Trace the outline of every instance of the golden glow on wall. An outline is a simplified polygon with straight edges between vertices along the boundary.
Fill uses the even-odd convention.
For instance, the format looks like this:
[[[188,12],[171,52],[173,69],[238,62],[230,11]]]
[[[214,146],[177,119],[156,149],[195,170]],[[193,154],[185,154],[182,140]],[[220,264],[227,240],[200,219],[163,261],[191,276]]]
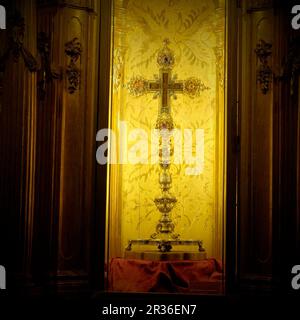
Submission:
[[[129,149],[137,141],[128,135],[133,129],[143,128],[151,138],[150,130],[154,128],[158,110],[159,99],[153,99],[152,93],[136,98],[129,94],[125,84],[134,76],[141,75],[147,79],[153,79],[158,72],[156,55],[166,37],[171,41],[169,46],[175,53],[175,64],[172,72],[181,80],[196,76],[211,89],[203,91],[199,97],[192,98],[178,93],[176,100],[171,97],[171,106],[175,127],[181,129],[204,129],[204,170],[198,175],[185,175],[187,164],[173,165],[171,170],[173,179],[172,191],[178,201],[172,212],[172,218],[176,225],[176,231],[185,239],[201,239],[208,256],[222,257],[223,220],[224,212],[223,202],[224,192],[224,166],[225,162],[224,149],[225,132],[224,127],[225,114],[224,95],[225,0],[142,0],[115,0],[113,9],[112,50],[113,61],[112,78],[111,127],[119,137],[121,121],[127,121],[127,133],[122,132],[119,142]],[[109,257],[122,256],[129,239],[148,238],[155,231],[155,227],[160,215],[153,201],[156,196],[160,194],[158,179],[159,166],[154,164],[116,164],[110,166],[108,219],[109,231]]]

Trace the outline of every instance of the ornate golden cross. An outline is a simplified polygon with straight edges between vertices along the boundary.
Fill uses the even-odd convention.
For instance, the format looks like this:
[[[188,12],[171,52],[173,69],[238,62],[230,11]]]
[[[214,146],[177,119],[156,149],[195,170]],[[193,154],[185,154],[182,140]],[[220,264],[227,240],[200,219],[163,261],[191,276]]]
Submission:
[[[176,100],[176,93],[182,93],[186,94],[192,98],[199,95],[202,91],[210,89],[199,79],[194,77],[191,77],[183,81],[178,80],[176,75],[172,77],[172,70],[175,62],[174,53],[169,47],[169,40],[165,38],[163,48],[158,52],[157,61],[159,68],[159,77],[157,75],[155,80],[147,80],[141,76],[135,76],[128,82],[127,87],[130,93],[134,96],[138,97],[153,91],[155,98],[161,96],[161,101],[159,113],[170,113],[170,97],[173,96]]]

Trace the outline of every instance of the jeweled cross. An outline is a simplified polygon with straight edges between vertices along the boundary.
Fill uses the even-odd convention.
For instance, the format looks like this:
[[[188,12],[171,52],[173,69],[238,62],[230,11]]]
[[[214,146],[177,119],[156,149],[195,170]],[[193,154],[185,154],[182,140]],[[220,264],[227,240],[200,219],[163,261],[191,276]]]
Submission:
[[[127,87],[130,93],[135,96],[141,96],[150,92],[155,92],[154,97],[160,96],[161,98],[159,113],[166,113],[170,114],[170,97],[173,96],[176,100],[176,93],[182,93],[186,94],[192,98],[200,94],[200,92],[209,89],[209,88],[205,86],[201,80],[194,77],[190,77],[184,81],[177,80],[177,76],[172,76],[172,71],[175,61],[174,54],[169,47],[169,40],[165,38],[163,48],[158,52],[157,61],[159,68],[159,76],[156,76],[156,80],[147,80],[141,76],[136,76],[132,78],[127,85]]]
[[[159,68],[159,76],[154,80],[147,80],[140,76],[133,77],[126,86],[132,95],[139,97],[150,92],[155,92],[155,97],[160,96],[161,102],[156,123],[156,129],[159,129],[160,140],[159,153],[159,162],[161,169],[159,176],[159,182],[161,191],[161,195],[153,200],[157,208],[161,213],[161,217],[156,226],[156,232],[151,235],[151,239],[156,239],[161,236],[162,242],[158,240],[158,247],[160,251],[170,251],[172,247],[171,241],[178,243],[179,235],[174,232],[175,227],[170,214],[177,201],[176,197],[170,192],[172,181],[171,174],[169,170],[171,162],[171,157],[174,151],[170,138],[174,127],[170,105],[170,96],[176,97],[176,92],[184,93],[192,97],[199,95],[201,91],[209,89],[204,85],[200,79],[191,77],[184,81],[176,81],[176,76],[172,76],[172,71],[175,61],[174,54],[168,46],[169,40],[165,39],[163,48],[158,52],[157,61]],[[136,243],[144,243],[144,240],[135,240]],[[133,240],[131,240],[128,250],[130,250]],[[191,245],[194,241],[188,241]]]

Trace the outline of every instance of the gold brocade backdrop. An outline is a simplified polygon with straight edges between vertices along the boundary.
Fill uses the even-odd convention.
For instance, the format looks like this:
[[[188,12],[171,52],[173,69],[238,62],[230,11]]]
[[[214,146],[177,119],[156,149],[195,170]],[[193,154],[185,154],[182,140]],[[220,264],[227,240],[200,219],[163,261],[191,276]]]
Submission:
[[[176,197],[178,201],[172,212],[172,217],[176,226],[175,232],[179,233],[182,239],[201,239],[208,256],[222,257],[224,210],[223,202],[224,194],[224,168],[225,164],[224,143],[225,139],[224,72],[225,26],[225,0],[116,0],[113,7],[112,50],[113,61],[111,90],[112,96],[110,120],[112,129],[117,133],[117,147],[121,142],[129,149],[135,141],[128,139],[127,133],[119,137],[120,121],[126,121],[128,133],[133,129],[142,128],[149,134],[149,156],[151,152],[150,130],[154,128],[158,110],[159,99],[154,99],[151,93],[138,98],[131,96],[126,88],[126,83],[134,76],[141,75],[149,80],[154,79],[154,75],[159,73],[156,61],[156,56],[166,37],[171,41],[169,47],[175,52],[175,65],[172,72],[181,80],[191,77],[198,77],[210,89],[202,92],[199,97],[192,98],[178,93],[176,100],[171,97],[171,109],[176,129],[195,129],[200,128],[204,130],[204,169],[199,175],[191,176],[185,174],[186,164],[172,166],[173,185],[171,191]],[[109,257],[123,256],[126,245],[129,239],[149,238],[155,231],[155,227],[160,215],[153,201],[155,197],[160,194],[158,179],[159,166],[154,164],[119,164],[110,166],[108,219],[109,243]],[[117,148],[118,158],[120,153]]]

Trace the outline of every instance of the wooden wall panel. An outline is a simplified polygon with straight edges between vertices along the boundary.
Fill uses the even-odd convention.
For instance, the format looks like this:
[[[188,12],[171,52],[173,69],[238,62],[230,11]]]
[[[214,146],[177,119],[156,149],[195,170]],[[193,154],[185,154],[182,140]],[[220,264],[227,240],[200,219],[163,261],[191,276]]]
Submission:
[[[46,95],[44,100],[39,100],[38,120],[41,133],[38,137],[38,164],[41,174],[37,175],[37,183],[41,188],[40,200],[37,205],[35,222],[36,240],[34,259],[37,279],[48,282],[54,280],[58,282],[58,287],[64,290],[69,286],[84,286],[88,285],[90,266],[90,241],[91,217],[94,213],[95,145],[97,104],[97,92],[95,88],[97,81],[97,54],[98,46],[97,31],[98,17],[96,12],[97,8],[93,1],[44,1],[39,3],[38,12],[38,32],[44,32],[50,40],[50,55],[51,69],[58,74],[58,78],[46,84]],[[70,82],[68,68],[75,72],[74,82]],[[80,45],[81,50],[76,57],[76,50]],[[77,71],[81,75],[76,77]]]
[[[274,60],[273,48],[276,47],[274,36],[274,11],[271,4],[263,3],[260,8],[257,0],[254,6],[252,2],[244,3],[242,18],[242,38],[241,45],[242,51],[240,59],[240,80],[241,84],[239,94],[241,147],[240,153],[239,190],[240,251],[240,278],[248,278],[267,279],[271,278],[272,268],[272,228],[273,194],[273,122],[274,84],[273,80]]]
[[[287,35],[285,38],[286,42],[287,52],[283,60],[282,92],[280,114],[279,112],[280,133],[279,137],[281,142],[280,149],[281,154],[279,171],[280,175],[279,201],[280,207],[278,219],[278,228],[280,232],[280,238],[278,254],[278,261],[275,272],[279,274],[282,286],[284,290],[294,291],[291,288],[291,270],[294,265],[299,264],[300,253],[299,252],[300,243],[299,220],[300,215],[299,206],[299,169],[300,165],[299,158],[299,80],[300,69],[299,67],[300,55],[300,30],[286,33]],[[290,25],[287,25],[286,30],[290,30]]]
[[[65,9],[63,13],[63,24],[60,28],[67,30],[63,35],[63,44],[77,37],[82,47],[82,53],[77,63],[81,73],[79,89],[73,93],[68,92],[68,85],[65,78],[64,87],[62,121],[61,172],[61,180],[59,234],[59,263],[58,267],[60,272],[75,270],[88,273],[89,226],[93,196],[91,192],[94,176],[92,171],[95,160],[95,153],[93,153],[95,142],[95,112],[96,108],[95,99],[96,51],[97,44],[93,34],[94,30],[91,24],[93,17],[84,11],[77,11],[70,9]],[[65,55],[64,66],[68,66],[69,58]]]
[[[4,69],[2,87],[0,94],[1,105],[0,116],[0,144],[1,148],[0,167],[0,211],[4,216],[4,226],[1,232],[1,255],[6,260],[2,263],[7,269],[9,286],[13,280],[12,275],[22,283],[30,282],[31,256],[32,244],[34,205],[34,193],[36,124],[36,73],[28,69],[21,54],[17,56],[12,54],[3,63]],[[34,0],[27,1],[12,1],[7,7],[7,14],[15,18],[8,23],[3,42],[1,46],[4,51],[0,51],[0,58],[9,46],[9,38],[13,26],[16,27],[16,22],[20,22],[19,18],[24,18],[25,27],[23,36],[21,31],[18,35],[24,46],[32,56],[36,56],[36,41],[31,35],[36,34],[36,6]]]
[[[38,90],[37,125],[38,134],[37,139],[36,172],[36,197],[34,227],[33,260],[33,272],[35,281],[39,283],[49,281],[48,276],[56,274],[57,264],[57,248],[58,226],[59,199],[60,187],[60,169],[61,139],[62,95],[63,89],[61,85],[62,80],[57,79],[45,83],[45,95],[42,100]],[[58,63],[59,47],[54,43],[55,37],[54,18],[57,14],[57,7],[46,10],[42,10],[38,7],[38,16],[36,40],[42,31],[48,39],[44,41],[48,44],[49,54],[49,62],[52,70],[58,73],[62,79],[63,69]],[[38,84],[43,76],[43,69],[38,71],[37,76]],[[41,64],[41,56],[39,53],[39,59]],[[39,46],[42,45],[39,40]]]

